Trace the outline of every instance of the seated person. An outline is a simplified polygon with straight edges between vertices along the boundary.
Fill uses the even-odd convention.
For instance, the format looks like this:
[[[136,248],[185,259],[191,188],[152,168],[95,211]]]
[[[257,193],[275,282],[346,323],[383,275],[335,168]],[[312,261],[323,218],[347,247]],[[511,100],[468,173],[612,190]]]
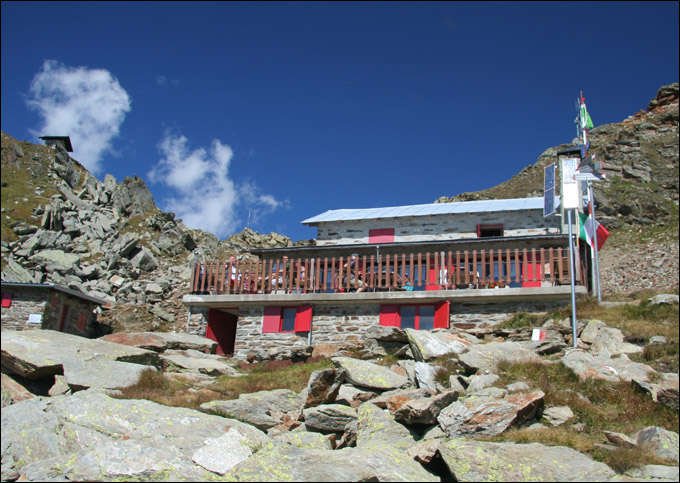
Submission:
[[[346,270],[349,265],[350,271],[350,278],[349,282],[350,288],[354,289],[357,293],[365,291],[366,287],[362,279],[363,275],[363,268],[361,262],[358,261],[358,254],[352,254],[348,262],[343,265],[343,271],[347,271]],[[356,277],[355,276],[355,265],[359,269]]]

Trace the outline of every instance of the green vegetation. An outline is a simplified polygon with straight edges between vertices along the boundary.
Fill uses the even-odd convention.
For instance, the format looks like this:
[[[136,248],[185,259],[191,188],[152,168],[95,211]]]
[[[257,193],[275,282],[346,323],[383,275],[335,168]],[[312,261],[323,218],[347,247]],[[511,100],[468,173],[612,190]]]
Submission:
[[[121,394],[117,397],[124,399],[145,399],[169,406],[197,409],[203,403],[218,399],[222,400],[237,399],[242,394],[279,389],[289,389],[295,392],[299,392],[305,388],[313,371],[334,367],[329,358],[317,362],[309,363],[298,363],[284,367],[276,365],[262,364],[246,369],[247,376],[233,377],[223,376],[215,378],[215,382],[203,390],[192,390],[190,380],[185,382],[171,379],[161,372],[150,369],[143,371],[138,382],[131,386],[120,389]]]
[[[561,426],[536,430],[514,429],[488,440],[495,441],[511,441],[521,443],[536,442],[546,445],[563,445],[588,454],[618,471],[624,471],[633,467],[649,464],[670,464],[641,449],[608,451],[596,445],[604,443],[602,431],[611,431],[630,435],[648,426],[658,426],[679,433],[678,412],[653,402],[649,396],[636,391],[630,383],[623,382],[615,383],[592,379],[581,381],[570,369],[559,363],[550,364],[530,363],[512,364],[501,362],[498,367],[500,378],[495,385],[501,388],[518,381],[524,381],[533,389],[541,389],[545,394],[545,406],[569,406],[575,417]]]

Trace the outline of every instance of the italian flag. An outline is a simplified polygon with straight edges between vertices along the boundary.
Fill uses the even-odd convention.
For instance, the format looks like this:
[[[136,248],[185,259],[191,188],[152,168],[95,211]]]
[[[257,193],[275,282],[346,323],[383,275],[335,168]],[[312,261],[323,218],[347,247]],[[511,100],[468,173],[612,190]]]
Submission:
[[[606,240],[609,235],[608,230],[598,222],[584,213],[578,212],[580,229],[579,238],[584,240],[593,248],[593,243],[594,233],[597,232],[597,237],[598,251],[600,251]]]

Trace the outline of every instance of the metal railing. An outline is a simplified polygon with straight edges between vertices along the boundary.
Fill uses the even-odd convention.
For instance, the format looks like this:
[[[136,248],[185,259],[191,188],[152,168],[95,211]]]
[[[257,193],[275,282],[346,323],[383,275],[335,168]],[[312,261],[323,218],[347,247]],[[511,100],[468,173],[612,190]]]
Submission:
[[[434,290],[449,289],[541,286],[545,282],[553,285],[570,284],[569,252],[567,248],[502,249],[404,253],[355,257],[349,256],[248,261],[212,261],[195,263],[192,270],[191,293],[230,294],[311,293],[332,292],[407,290]]]

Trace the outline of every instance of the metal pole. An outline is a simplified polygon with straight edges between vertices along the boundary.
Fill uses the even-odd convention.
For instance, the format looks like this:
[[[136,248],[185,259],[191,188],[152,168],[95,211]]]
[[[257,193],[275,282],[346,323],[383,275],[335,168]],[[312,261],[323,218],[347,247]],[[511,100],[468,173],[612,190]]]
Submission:
[[[570,260],[571,288],[572,314],[572,331],[573,347],[577,347],[577,328],[576,309],[575,286],[575,281],[574,252],[573,245],[574,245],[572,233],[572,209],[567,209],[568,219],[568,230],[569,238]]]
[[[592,218],[591,224],[593,228],[593,250],[595,262],[596,279],[596,283],[598,303],[601,303],[602,299],[601,292],[600,276],[599,263],[599,251],[598,246],[596,225],[595,216],[595,211],[594,194],[593,190],[592,181],[588,181],[589,196],[590,202],[591,211],[590,215]]]

